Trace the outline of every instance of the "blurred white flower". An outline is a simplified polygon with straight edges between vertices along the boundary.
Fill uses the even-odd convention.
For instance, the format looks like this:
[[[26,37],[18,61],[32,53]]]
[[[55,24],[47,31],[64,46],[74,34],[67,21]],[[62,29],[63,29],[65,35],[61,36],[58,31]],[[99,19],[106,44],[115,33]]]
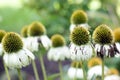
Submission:
[[[95,66],[89,69],[88,72],[88,80],[91,80],[93,76],[102,76],[102,65],[98,65],[96,66]],[[109,69],[105,66],[104,67],[104,75],[106,75]]]
[[[78,46],[72,43],[70,45],[70,56],[72,60],[81,61],[88,60],[92,57],[93,53],[93,51],[92,46],[88,44],[84,45]]]
[[[0,42],[0,56],[2,56],[3,52],[2,44]]]
[[[72,79],[74,79],[76,77],[78,79],[83,79],[83,72],[82,68],[77,68],[71,67],[69,68],[67,73],[69,78]]]
[[[116,75],[108,75],[110,76],[106,76],[104,80],[120,80],[120,76]]]
[[[28,50],[24,48],[22,49],[17,52],[10,53],[4,52],[6,54],[3,55],[3,59],[6,65],[10,68],[21,68],[26,66],[30,64],[31,60],[34,60],[35,58],[35,56]]]
[[[67,46],[63,46],[59,47],[54,47],[50,48],[49,52],[48,50],[48,55],[47,56],[49,60],[58,61],[64,61],[66,59],[70,58],[70,52]]]
[[[76,26],[81,26],[87,29],[91,28],[90,27],[87,23],[82,23],[84,24],[71,24],[70,27],[70,32],[72,32]]]

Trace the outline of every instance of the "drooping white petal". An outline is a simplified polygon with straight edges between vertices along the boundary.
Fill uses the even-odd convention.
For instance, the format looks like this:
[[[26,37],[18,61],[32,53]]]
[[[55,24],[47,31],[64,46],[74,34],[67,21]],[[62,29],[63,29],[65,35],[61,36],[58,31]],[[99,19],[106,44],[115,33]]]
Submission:
[[[3,54],[3,50],[1,42],[0,45],[0,56]]]
[[[104,80],[120,80],[120,76],[116,75],[109,75],[111,76],[106,76]]]
[[[76,24],[78,25],[74,24],[71,24],[70,27],[70,31],[71,33],[76,26],[81,26],[87,29],[91,28],[90,27],[87,23],[82,23],[84,24]]]
[[[83,79],[83,70],[81,68],[77,68],[71,67],[69,68],[67,73],[69,78],[72,79],[74,79],[76,77],[78,79]]]
[[[3,59],[6,65],[10,68],[21,68],[22,66],[22,65],[16,53],[5,53],[3,57]]]
[[[43,46],[44,48],[49,49],[50,48],[52,43],[51,44],[51,40],[45,35],[42,35],[40,38]]]
[[[57,61],[61,60],[60,61],[66,60],[65,59],[70,57],[70,53],[68,47],[64,46],[62,47],[52,48],[48,51],[48,55],[47,56],[49,60]]]
[[[88,79],[91,80],[91,79],[94,75],[98,76],[102,76],[102,66],[100,65],[96,65],[98,66],[95,66],[89,69],[88,72]],[[105,66],[104,67],[104,74],[106,75],[109,69]]]
[[[88,44],[84,45],[78,46],[72,43],[71,42],[70,51],[70,55],[72,60],[80,61],[83,60],[81,61],[88,60],[92,57],[93,53],[92,55],[93,51],[91,45]]]

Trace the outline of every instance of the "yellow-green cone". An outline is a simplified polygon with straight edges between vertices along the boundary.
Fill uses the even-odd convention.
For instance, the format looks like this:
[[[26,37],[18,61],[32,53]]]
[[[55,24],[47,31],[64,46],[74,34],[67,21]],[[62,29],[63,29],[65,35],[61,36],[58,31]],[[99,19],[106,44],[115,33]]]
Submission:
[[[73,61],[71,64],[72,67],[77,68],[82,68],[82,63],[81,62]]]
[[[37,22],[34,22],[29,26],[28,31],[28,35],[31,36],[40,36],[46,33],[46,30],[43,24],[42,23],[35,21]]]
[[[83,27],[77,26],[77,28],[76,26],[70,35],[70,40],[75,44],[81,46],[79,45],[83,45],[89,42],[89,32],[87,31],[88,30]]]
[[[6,34],[2,40],[3,50],[4,48],[5,52],[9,53],[16,52],[23,48],[23,44],[22,40],[18,34],[14,32],[10,32],[6,33]]]
[[[88,21],[87,14],[82,10],[77,10],[75,11],[74,11],[71,17],[71,23],[76,24],[86,23]]]
[[[104,44],[109,44],[113,42],[114,40],[113,32],[112,31],[107,25],[103,24],[99,26],[94,30],[93,35],[93,39],[95,43]]]
[[[28,31],[28,26],[24,26],[21,31],[22,38],[23,37],[25,38],[28,37],[28,33],[27,29]]]
[[[2,40],[6,33],[4,30],[0,30],[0,44]]]
[[[52,41],[52,46],[55,47],[60,47],[65,45],[65,39],[63,38],[64,37],[58,34],[54,34],[56,35],[53,35],[51,39]]]
[[[114,29],[113,33],[114,33],[115,42],[120,42],[120,28],[115,28],[117,29]]]

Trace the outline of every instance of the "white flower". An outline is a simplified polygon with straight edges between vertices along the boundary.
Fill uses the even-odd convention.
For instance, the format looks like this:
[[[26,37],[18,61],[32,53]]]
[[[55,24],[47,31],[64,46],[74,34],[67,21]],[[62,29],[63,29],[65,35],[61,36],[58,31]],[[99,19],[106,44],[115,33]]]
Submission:
[[[74,79],[76,77],[78,79],[83,79],[83,72],[82,68],[77,68],[71,67],[69,68],[67,73],[69,78],[72,79]]]
[[[102,65],[98,65],[96,66],[95,66],[89,69],[88,72],[88,79],[91,80],[91,79],[94,75],[97,76],[102,76]],[[104,67],[104,74],[106,75],[109,69],[105,66]]]
[[[93,50],[91,46],[91,45],[88,44],[84,45],[78,46],[72,43],[71,42],[70,49],[70,56],[72,60],[82,61],[80,60],[84,61],[85,60],[89,60],[92,56]]]
[[[51,45],[51,41],[46,35],[42,35],[42,36],[31,37],[27,37],[29,38],[27,39],[29,44],[27,46],[28,49],[33,52],[34,51],[38,51],[39,49],[39,45],[42,44],[42,45],[45,49],[49,49]]]
[[[3,52],[2,44],[0,42],[0,56],[2,56]]]
[[[120,57],[120,43],[116,42],[114,45],[115,53],[116,51],[115,57]]]
[[[63,46],[61,47],[57,47],[53,48],[55,47],[50,48],[49,52],[48,50],[48,55],[47,56],[49,60],[58,61],[64,61],[65,59],[70,57],[70,53],[68,47],[67,46]]]
[[[35,56],[28,50],[24,48],[22,49],[17,52],[10,53],[4,52],[3,59],[6,65],[10,68],[21,68],[26,66],[30,64],[31,60],[34,60],[35,58]]]
[[[77,25],[84,27],[87,29],[89,29],[91,27],[86,23],[82,24],[71,24],[70,27],[70,31],[71,33],[76,26]]]
[[[111,76],[106,76],[104,80],[120,80],[120,77],[117,75],[109,75]]]

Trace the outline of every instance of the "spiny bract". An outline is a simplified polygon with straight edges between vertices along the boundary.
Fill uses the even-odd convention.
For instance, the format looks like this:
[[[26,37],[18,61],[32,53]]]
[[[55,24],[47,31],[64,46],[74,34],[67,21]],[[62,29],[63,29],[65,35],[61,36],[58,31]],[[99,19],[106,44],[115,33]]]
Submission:
[[[21,31],[21,35],[26,38],[27,36],[28,38],[28,33],[27,29],[28,31],[28,26],[24,26]]]
[[[79,45],[83,45],[89,42],[89,31],[88,33],[87,29],[83,28],[85,27],[77,26],[77,28],[76,26],[70,35],[70,40],[75,44],[81,46]]]
[[[6,33],[4,30],[0,30],[0,44],[2,40]]]
[[[78,10],[74,11],[71,17],[71,23],[76,24],[86,23],[88,19],[87,16],[87,14],[82,10]]]
[[[46,30],[43,24],[42,23],[35,21],[37,22],[34,22],[29,26],[28,31],[28,35],[31,36],[40,36],[46,33]]]
[[[65,45],[65,39],[63,38],[64,37],[58,34],[54,34],[56,35],[53,35],[51,39],[52,41],[52,46],[55,47],[60,47]]]
[[[82,62],[73,61],[71,64],[72,67],[77,68],[82,68]]]
[[[2,40],[3,50],[4,48],[5,52],[9,53],[16,52],[23,48],[23,44],[22,40],[18,34],[14,32],[10,32],[6,33],[6,34]]]
[[[115,42],[120,42],[120,28],[115,28],[117,29],[114,29],[113,33],[114,33]]]
[[[94,30],[93,35],[93,39],[95,43],[104,44],[109,44],[113,42],[114,40],[113,32],[112,31],[107,25],[103,24],[99,26]]]

